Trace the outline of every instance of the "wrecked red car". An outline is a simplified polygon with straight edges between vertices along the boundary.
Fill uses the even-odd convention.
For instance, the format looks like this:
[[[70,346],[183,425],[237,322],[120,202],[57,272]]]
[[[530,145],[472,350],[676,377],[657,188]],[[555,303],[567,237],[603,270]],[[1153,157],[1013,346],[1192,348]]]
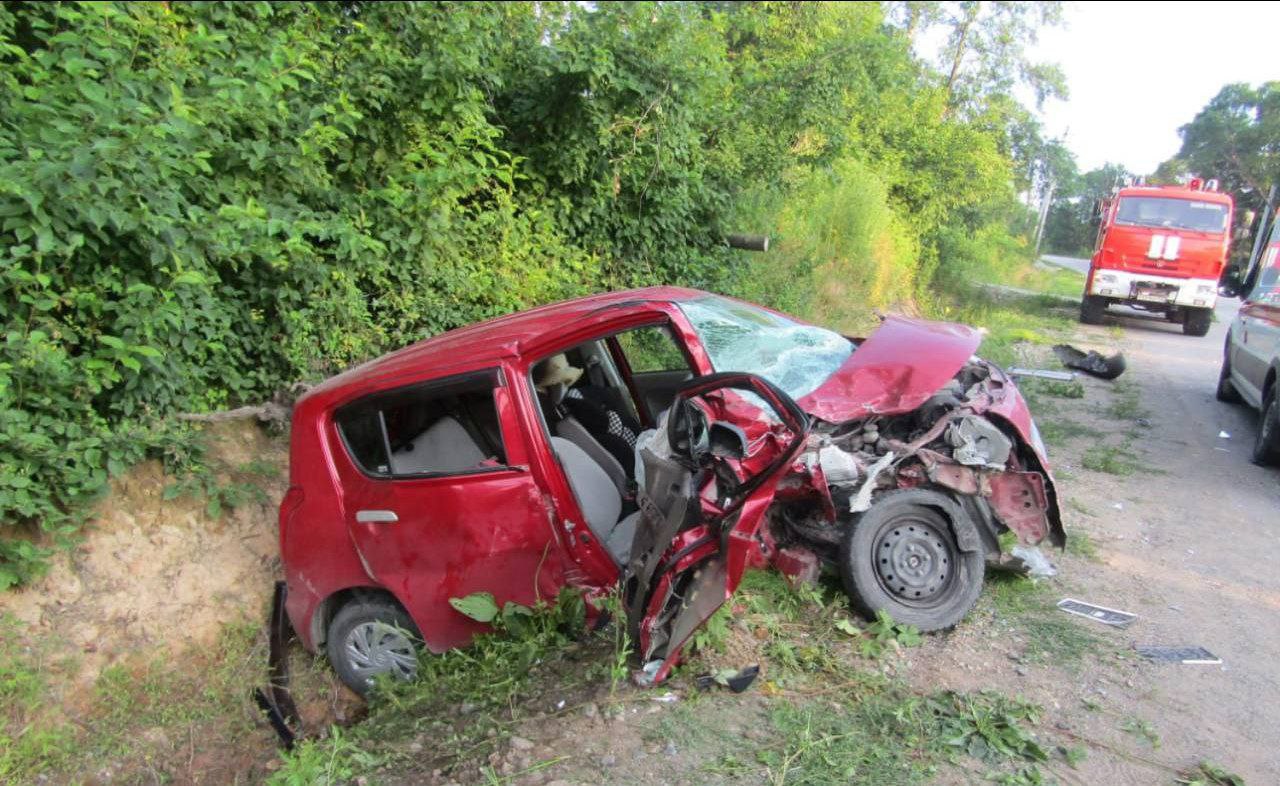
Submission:
[[[350,370],[309,391],[292,412],[290,483],[279,516],[288,619],[308,649],[323,647],[343,681],[362,693],[379,673],[411,676],[417,664],[416,642],[435,652],[464,645],[487,628],[454,608],[449,601],[479,592],[528,606],[573,586],[592,601],[618,591],[639,657],[641,683],[664,680],[691,634],[730,597],[748,569],[771,568],[811,581],[826,564],[837,569],[855,606],[868,615],[881,609],[926,631],[959,623],[981,593],[986,562],[1000,556],[999,536],[1011,530],[1023,544],[1065,541],[1043,444],[1021,395],[1002,370],[973,356],[981,338],[971,328],[891,316],[867,339],[852,339],[758,306],[694,290],[664,287],[605,294],[537,308],[445,333]]]

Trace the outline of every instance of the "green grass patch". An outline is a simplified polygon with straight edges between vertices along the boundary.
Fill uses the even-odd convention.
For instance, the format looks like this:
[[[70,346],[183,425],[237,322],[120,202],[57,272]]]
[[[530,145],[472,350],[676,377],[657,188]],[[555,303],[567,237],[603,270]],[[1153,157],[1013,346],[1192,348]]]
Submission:
[[[1121,476],[1127,476],[1132,474],[1142,467],[1138,458],[1129,448],[1127,444],[1110,446],[1096,445],[1086,450],[1081,459],[1081,464],[1084,468],[1092,471]]]
[[[1200,761],[1195,767],[1180,772],[1176,781],[1179,786],[1246,786],[1243,778],[1208,760]]]
[[[1102,432],[1090,426],[1062,417],[1040,417],[1036,422],[1042,437],[1047,444],[1056,447],[1061,447],[1072,440],[1085,437],[1095,439],[1102,436]]]
[[[1098,561],[1098,548],[1096,543],[1088,533],[1078,530],[1067,534],[1066,553],[1092,561]]]
[[[983,603],[994,616],[1010,625],[1022,637],[1023,649],[1022,657],[1029,662],[1073,665],[1090,658],[1095,659],[1113,649],[1100,637],[1054,607],[1057,599],[1047,583],[1033,581],[1017,574],[993,572],[989,576]]]
[[[1120,724],[1120,729],[1146,742],[1151,748],[1161,748],[1161,739],[1154,727],[1149,721],[1135,717],[1129,717]]]
[[[1112,394],[1112,399],[1106,411],[1107,415],[1112,419],[1124,421],[1133,421],[1146,416],[1147,412],[1140,402],[1140,390],[1130,382],[1123,380],[1116,380],[1109,388]]]

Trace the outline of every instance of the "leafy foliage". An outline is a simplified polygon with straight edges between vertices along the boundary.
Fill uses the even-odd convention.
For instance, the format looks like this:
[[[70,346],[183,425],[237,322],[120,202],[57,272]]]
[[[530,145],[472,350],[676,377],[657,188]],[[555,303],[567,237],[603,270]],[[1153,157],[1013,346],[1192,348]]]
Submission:
[[[254,402],[443,330],[556,299],[623,285],[686,283],[749,296],[842,322],[852,308],[910,299],[939,277],[1027,255],[1011,234],[1027,222],[1013,195],[1037,130],[1010,95],[1014,82],[1048,83],[1022,65],[996,80],[998,58],[1025,65],[1021,48],[1054,13],[1001,7],[973,27],[974,66],[952,85],[912,54],[910,32],[888,23],[877,4],[579,3],[61,3],[0,6],[0,530],[0,587],[30,579],[50,547],[74,534],[110,476],[185,439],[166,417]],[[749,259],[724,247],[723,235],[742,228],[776,233],[780,256]]]

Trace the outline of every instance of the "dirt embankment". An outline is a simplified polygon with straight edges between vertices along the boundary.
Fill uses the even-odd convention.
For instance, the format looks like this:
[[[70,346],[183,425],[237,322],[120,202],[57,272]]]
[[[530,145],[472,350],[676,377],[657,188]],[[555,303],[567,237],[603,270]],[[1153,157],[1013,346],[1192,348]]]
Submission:
[[[110,493],[98,504],[81,545],[57,555],[46,577],[20,590],[0,594],[0,614],[11,614],[58,650],[47,654],[60,664],[65,686],[90,686],[105,667],[139,656],[151,657],[214,644],[226,623],[263,612],[278,571],[275,510],[286,483],[287,451],[282,440],[271,438],[249,420],[210,426],[207,432],[212,463],[231,472],[251,464],[279,468],[273,475],[256,474],[253,480],[262,493],[216,518],[206,514],[206,500],[190,494],[165,501],[164,490],[174,480],[164,474],[159,461],[147,461],[112,482]]]

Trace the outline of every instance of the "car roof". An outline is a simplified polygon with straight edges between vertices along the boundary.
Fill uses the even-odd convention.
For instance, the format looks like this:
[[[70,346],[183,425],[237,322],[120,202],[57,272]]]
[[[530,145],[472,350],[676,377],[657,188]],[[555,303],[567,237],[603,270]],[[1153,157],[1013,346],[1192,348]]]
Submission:
[[[397,375],[401,371],[434,367],[449,368],[459,373],[497,364],[501,359],[518,356],[523,348],[552,332],[573,325],[599,310],[633,303],[682,302],[709,296],[706,292],[681,287],[658,286],[646,288],[609,292],[550,304],[506,315],[447,331],[351,368],[313,388],[305,398],[322,392],[331,395],[371,379]]]

